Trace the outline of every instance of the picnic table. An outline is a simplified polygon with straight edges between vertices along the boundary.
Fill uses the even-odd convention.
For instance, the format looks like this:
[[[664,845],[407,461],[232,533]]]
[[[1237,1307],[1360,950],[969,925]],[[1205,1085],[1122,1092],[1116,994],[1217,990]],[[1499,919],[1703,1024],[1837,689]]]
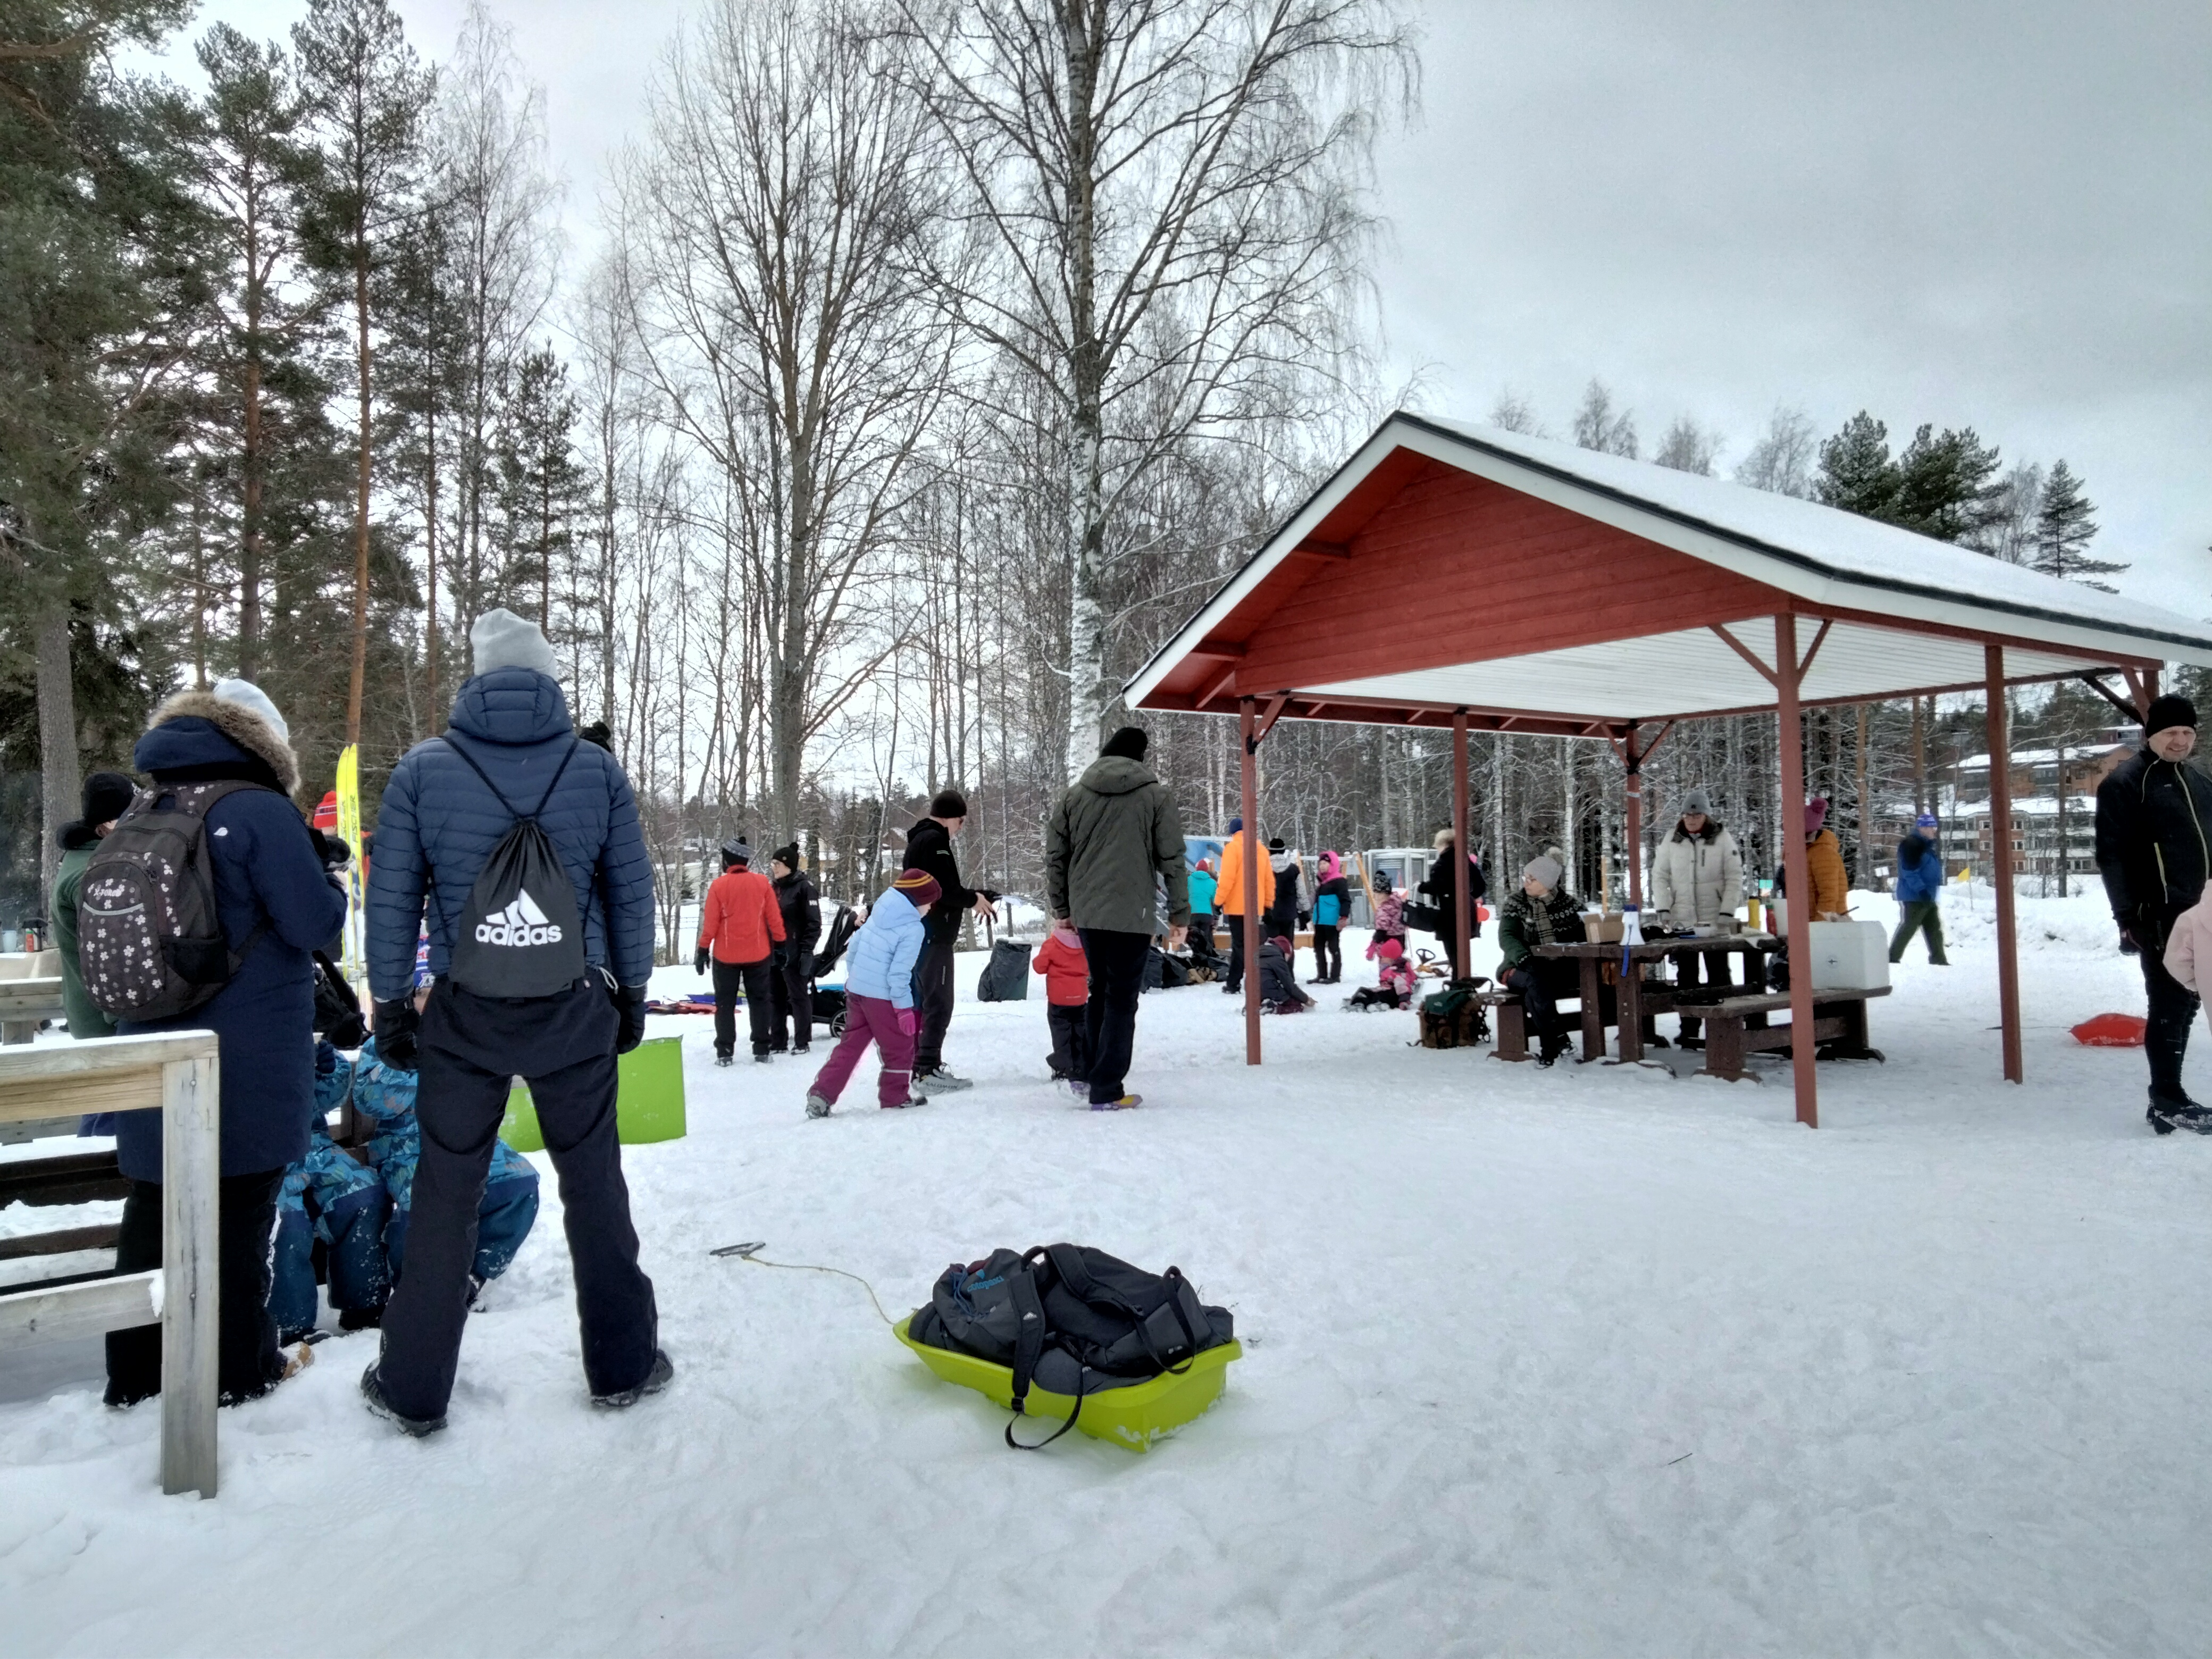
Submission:
[[[1643,1060],[1650,1023],[1657,1014],[1703,1009],[1698,999],[1679,1000],[1671,986],[1645,982],[1643,966],[1673,957],[1704,956],[1715,991],[1724,991],[1736,977],[1728,962],[1730,957],[1763,955],[1781,948],[1778,938],[1763,933],[1724,934],[1651,940],[1625,947],[1634,971],[1620,976],[1616,986],[1620,1060],[1626,1064]],[[1604,965],[1610,962],[1617,969],[1622,963],[1624,945],[1614,941],[1534,945],[1531,952],[1544,958],[1577,961],[1580,969],[1581,1058],[1585,1063],[1603,1058],[1606,1048],[1602,991]]]

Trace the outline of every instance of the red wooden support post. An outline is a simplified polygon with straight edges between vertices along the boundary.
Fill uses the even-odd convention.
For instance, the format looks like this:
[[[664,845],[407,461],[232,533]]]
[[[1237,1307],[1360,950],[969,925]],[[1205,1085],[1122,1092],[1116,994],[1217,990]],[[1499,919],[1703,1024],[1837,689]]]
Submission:
[[[1783,613],[1775,617],[1777,702],[1779,739],[1781,831],[1784,842],[1793,1068],[1797,1120],[1808,1127],[1817,1127],[1817,1091],[1809,934],[1813,897],[1804,825],[1806,796],[1799,696],[1800,673],[1794,617]]]
[[[1985,645],[1988,748],[1990,759],[1992,872],[1995,885],[2002,1065],[2005,1079],[2017,1084],[2024,1081],[2017,965],[2014,864],[2011,837],[2012,810],[2002,646],[1992,642]]]
[[[1246,839],[1243,863],[1243,913],[1238,922],[1243,930],[1244,1003],[1248,1066],[1261,1064],[1261,981],[1258,957],[1260,932],[1259,867],[1265,856],[1266,842],[1258,836],[1256,765],[1256,700],[1247,696],[1239,700],[1242,810]]]
[[[1455,978],[1467,978],[1471,969],[1472,874],[1468,835],[1468,734],[1467,710],[1462,708],[1455,712],[1453,727],[1453,813],[1454,854],[1458,866],[1453,871],[1455,939],[1452,971]]]

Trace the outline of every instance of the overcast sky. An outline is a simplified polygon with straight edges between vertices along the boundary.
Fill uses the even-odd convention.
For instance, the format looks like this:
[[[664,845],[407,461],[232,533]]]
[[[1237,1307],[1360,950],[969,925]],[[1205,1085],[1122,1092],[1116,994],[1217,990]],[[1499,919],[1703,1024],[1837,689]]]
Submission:
[[[1780,402],[1802,407],[1824,434],[1862,406],[1885,420],[1900,445],[1917,422],[1972,426],[2011,460],[2069,461],[2100,510],[2100,556],[2136,562],[2121,587],[2195,617],[2212,613],[2212,6],[2204,0],[1432,0],[1422,9],[1424,115],[1389,135],[1379,159],[1379,209],[1390,224],[1378,270],[1391,386],[1417,381],[1431,411],[1480,420],[1510,386],[1560,432],[1593,374],[1636,412],[1647,450],[1677,414],[1718,430],[1725,472]],[[607,158],[639,126],[646,82],[687,8],[673,0],[506,0],[524,63],[546,88],[554,165],[566,177],[571,267],[588,258]],[[281,35],[304,6],[276,0],[210,0],[189,33],[218,16],[253,34]],[[442,58],[459,29],[459,0],[398,0],[419,48]]]

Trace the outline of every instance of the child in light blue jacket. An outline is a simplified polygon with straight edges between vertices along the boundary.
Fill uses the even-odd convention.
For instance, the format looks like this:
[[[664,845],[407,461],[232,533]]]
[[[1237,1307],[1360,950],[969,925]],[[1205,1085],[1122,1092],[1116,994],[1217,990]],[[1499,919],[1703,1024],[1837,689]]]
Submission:
[[[911,1079],[917,1022],[912,991],[913,969],[923,944],[923,917],[942,892],[937,879],[921,870],[906,870],[880,897],[848,947],[844,1030],[806,1097],[808,1116],[827,1116],[871,1042],[882,1050],[878,1105],[889,1109],[921,1103],[923,1097],[912,1093]]]

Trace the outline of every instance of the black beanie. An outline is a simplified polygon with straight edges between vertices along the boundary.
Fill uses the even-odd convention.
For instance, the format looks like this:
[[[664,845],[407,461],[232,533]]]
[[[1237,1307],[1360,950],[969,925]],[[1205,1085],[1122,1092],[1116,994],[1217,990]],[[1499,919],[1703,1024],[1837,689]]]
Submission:
[[[798,846],[795,842],[773,850],[771,860],[782,862],[787,869],[797,871],[800,866]]]
[[[964,817],[968,815],[968,805],[959,791],[949,787],[937,792],[931,800],[928,816],[938,818]]]
[[[130,805],[136,793],[135,785],[129,776],[113,772],[100,771],[89,775],[83,781],[81,797],[83,820],[88,828],[118,818]]]
[[[1100,752],[1102,757],[1123,757],[1139,762],[1145,759],[1148,748],[1149,738],[1143,729],[1127,725],[1117,730],[1103,746]]]
[[[2166,694],[2152,700],[2143,723],[2143,731],[2146,738],[2171,727],[2185,726],[2194,730],[2197,726],[2197,714],[2192,703],[2188,698],[2174,694]]]

